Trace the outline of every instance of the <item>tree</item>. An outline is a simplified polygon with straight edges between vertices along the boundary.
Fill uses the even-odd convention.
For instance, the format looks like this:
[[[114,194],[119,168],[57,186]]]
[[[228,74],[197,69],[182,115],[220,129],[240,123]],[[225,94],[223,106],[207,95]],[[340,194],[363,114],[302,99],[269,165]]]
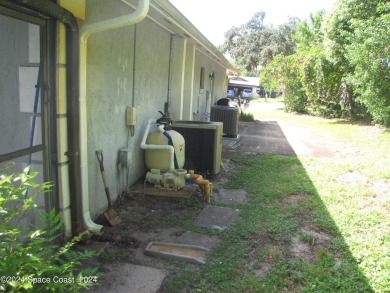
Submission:
[[[291,18],[288,23],[281,25],[277,28],[270,26],[264,25],[265,12],[257,12],[247,23],[239,27],[233,27],[225,33],[225,41],[221,48],[220,48],[223,53],[228,53],[235,60],[238,67],[243,69],[252,74],[257,75],[255,73],[260,67],[265,66],[271,62],[276,55],[283,53],[289,55],[294,53],[294,44],[291,37],[295,30],[297,19]]]
[[[361,0],[339,0],[335,10],[326,23],[325,46],[327,55],[329,59],[343,67],[346,73],[346,84],[352,88],[355,95],[355,99],[364,104],[371,115],[374,122],[390,126],[390,54],[390,36],[389,32],[390,22],[390,3],[386,0],[373,0],[369,1]]]
[[[279,88],[283,90],[285,98],[285,109],[288,111],[309,112],[327,117],[341,117],[344,113],[345,105],[340,98],[343,70],[338,67],[326,58],[323,46],[323,40],[322,25],[325,14],[324,10],[317,13],[311,16],[309,21],[299,21],[297,25],[297,29],[293,37],[296,53],[289,56],[279,56],[262,71],[261,78],[262,82],[268,84],[277,83]],[[269,78],[270,72],[274,72],[273,77],[276,81]]]

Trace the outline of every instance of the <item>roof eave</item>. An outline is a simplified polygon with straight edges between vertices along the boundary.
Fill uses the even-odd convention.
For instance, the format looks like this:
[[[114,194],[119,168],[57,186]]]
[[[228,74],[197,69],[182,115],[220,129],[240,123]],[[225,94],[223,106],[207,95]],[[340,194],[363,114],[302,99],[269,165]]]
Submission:
[[[175,26],[181,31],[181,36],[185,38],[196,46],[196,49],[223,66],[225,68],[235,72],[239,72],[226,58],[195,26],[174,6],[170,2],[166,0],[153,0],[150,5],[155,9],[171,22]]]

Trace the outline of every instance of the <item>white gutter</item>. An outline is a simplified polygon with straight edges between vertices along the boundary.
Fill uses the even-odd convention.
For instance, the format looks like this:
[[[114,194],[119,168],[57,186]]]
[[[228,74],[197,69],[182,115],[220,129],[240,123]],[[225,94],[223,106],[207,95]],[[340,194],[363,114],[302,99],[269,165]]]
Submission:
[[[95,234],[100,234],[100,231],[103,226],[97,224],[93,222],[90,215],[89,206],[88,181],[88,170],[87,123],[87,109],[86,105],[87,97],[87,45],[88,39],[91,35],[96,33],[132,25],[137,23],[143,20],[147,14],[149,9],[149,0],[138,0],[138,5],[135,11],[131,14],[110,19],[85,25],[80,30],[80,96],[79,100],[80,114],[80,149],[81,171],[81,182],[82,212],[83,222],[86,228]]]
[[[169,171],[173,171],[174,169],[174,147],[170,145],[164,145],[146,144],[146,140],[149,132],[150,126],[151,124],[156,122],[156,119],[150,119],[147,123],[143,137],[140,146],[143,149],[152,149],[165,150],[169,152],[170,158],[170,162]],[[163,133],[165,131],[162,124],[158,128],[159,131]]]

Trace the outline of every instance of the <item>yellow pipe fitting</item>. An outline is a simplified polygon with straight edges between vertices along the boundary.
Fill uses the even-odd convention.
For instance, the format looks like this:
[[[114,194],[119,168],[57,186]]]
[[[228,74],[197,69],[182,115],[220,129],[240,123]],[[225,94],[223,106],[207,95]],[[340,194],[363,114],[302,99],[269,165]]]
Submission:
[[[208,203],[210,203],[211,198],[212,186],[212,182],[211,184],[208,180],[204,180],[202,176],[198,174],[195,174],[191,173],[187,175],[189,175],[189,179],[195,180],[195,184],[200,185],[198,186],[203,186],[204,189],[203,189],[205,200]]]

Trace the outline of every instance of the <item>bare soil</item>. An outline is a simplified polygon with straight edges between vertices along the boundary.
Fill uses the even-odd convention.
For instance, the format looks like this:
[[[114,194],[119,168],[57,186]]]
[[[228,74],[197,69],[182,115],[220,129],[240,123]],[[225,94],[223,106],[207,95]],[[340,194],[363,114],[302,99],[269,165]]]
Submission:
[[[125,193],[114,203],[113,208],[118,214],[121,219],[121,224],[111,227],[102,215],[96,222],[103,225],[102,235],[93,237],[90,241],[104,242],[106,245],[103,253],[98,257],[98,261],[103,267],[105,263],[122,262],[162,269],[172,272],[181,268],[179,267],[182,263],[145,255],[144,251],[146,247],[151,241],[156,242],[175,243],[178,237],[184,234],[188,231],[194,230],[193,222],[202,210],[202,209],[208,205],[204,200],[203,196],[198,189],[190,198],[175,198],[171,199],[155,198],[138,193],[132,192]],[[228,175],[234,168],[234,162],[229,159],[223,159],[223,167],[217,176],[207,179],[213,183],[213,189],[217,190],[226,182]],[[198,266],[193,264],[185,264],[197,269]],[[203,233],[205,229],[198,228]],[[143,184],[142,181],[137,184]]]

